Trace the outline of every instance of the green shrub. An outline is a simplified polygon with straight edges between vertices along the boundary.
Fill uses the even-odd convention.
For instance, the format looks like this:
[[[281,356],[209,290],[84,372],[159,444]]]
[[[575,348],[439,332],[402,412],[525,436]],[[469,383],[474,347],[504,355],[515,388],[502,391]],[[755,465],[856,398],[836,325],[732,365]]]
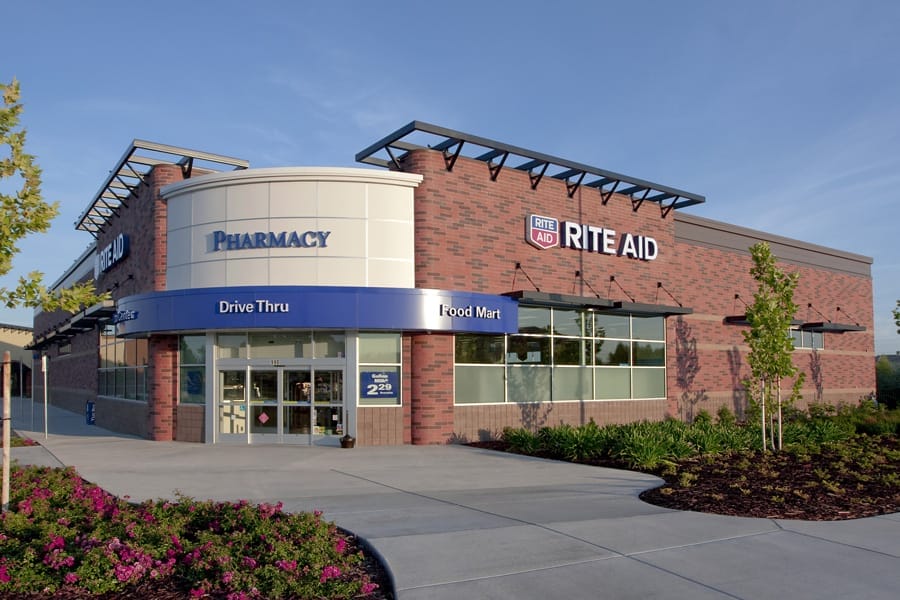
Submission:
[[[731,427],[736,425],[736,418],[734,414],[726,405],[721,405],[717,412],[717,424],[726,427]]]
[[[522,428],[515,429],[507,427],[503,431],[501,439],[509,445],[510,451],[517,453],[529,455],[537,454],[541,448],[541,443],[537,435],[528,429]]]

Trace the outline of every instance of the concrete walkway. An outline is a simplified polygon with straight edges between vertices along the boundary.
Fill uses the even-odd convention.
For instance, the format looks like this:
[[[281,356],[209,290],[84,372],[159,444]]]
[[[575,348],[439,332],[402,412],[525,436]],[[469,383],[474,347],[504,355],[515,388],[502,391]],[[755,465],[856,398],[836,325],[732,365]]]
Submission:
[[[83,416],[49,407],[49,435],[45,440],[40,413],[33,433],[29,406],[13,408],[14,425],[19,432],[40,442],[43,447],[13,449],[14,458],[24,463],[73,465],[85,478],[116,494],[136,500],[173,497],[177,493],[203,499],[283,502],[287,511],[322,509],[326,517],[367,540],[382,555],[393,574],[400,600],[440,599],[655,598],[695,600],[720,598],[861,599],[892,599],[900,597],[900,514],[850,521],[825,523],[735,518],[667,510],[640,502],[636,495],[660,481],[644,474],[546,461],[459,446],[352,448],[234,446],[152,442],[120,435],[84,423]]]

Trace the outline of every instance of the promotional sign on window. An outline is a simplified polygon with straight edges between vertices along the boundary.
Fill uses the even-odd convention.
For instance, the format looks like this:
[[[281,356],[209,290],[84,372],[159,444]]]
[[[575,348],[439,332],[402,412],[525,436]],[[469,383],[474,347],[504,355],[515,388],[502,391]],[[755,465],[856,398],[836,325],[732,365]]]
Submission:
[[[398,373],[395,371],[367,371],[360,373],[360,396],[364,399],[396,399],[398,396]]]

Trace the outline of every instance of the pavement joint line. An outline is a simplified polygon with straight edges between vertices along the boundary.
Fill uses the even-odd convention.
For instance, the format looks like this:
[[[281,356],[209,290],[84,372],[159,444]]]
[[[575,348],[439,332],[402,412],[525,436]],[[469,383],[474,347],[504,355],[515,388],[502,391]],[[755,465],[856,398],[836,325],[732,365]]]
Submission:
[[[724,590],[674,571],[649,562],[633,556],[628,558],[641,564],[658,570],[683,580],[713,591],[734,599],[737,600],[748,600],[743,597],[733,594]]]
[[[818,540],[848,548],[851,548],[895,559],[900,558],[900,555],[893,554],[879,550],[840,541],[791,529],[784,529],[786,532],[809,538]]]
[[[628,558],[617,554],[616,556],[598,556],[581,560],[561,562],[557,564],[532,568],[506,571],[506,572],[469,578],[448,580],[404,587],[396,587],[397,591],[406,591],[436,587],[447,586],[456,584],[490,580],[529,573],[534,573],[568,567],[605,561],[615,559],[626,559]]]
[[[633,552],[622,554],[630,558],[648,554],[673,550],[703,546],[709,544],[745,539],[778,533],[778,531],[759,531],[755,532],[704,540],[697,542],[668,546]]]
[[[632,560],[647,567],[660,571],[698,586],[737,600],[746,600],[746,599],[715,587],[654,564],[629,556],[619,554],[612,556],[600,556],[579,561],[571,561],[554,565],[521,570],[463,579],[444,581],[412,586],[395,588],[397,592],[431,588],[444,587],[459,584],[497,579],[530,573],[537,573],[543,571],[550,571],[562,568],[600,562],[617,559]]]

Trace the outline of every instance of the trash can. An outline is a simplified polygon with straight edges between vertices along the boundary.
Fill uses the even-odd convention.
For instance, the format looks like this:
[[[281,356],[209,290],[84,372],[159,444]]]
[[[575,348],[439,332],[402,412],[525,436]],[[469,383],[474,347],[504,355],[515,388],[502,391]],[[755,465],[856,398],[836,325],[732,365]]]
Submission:
[[[95,402],[91,400],[87,400],[85,408],[85,421],[87,425],[95,425]]]

